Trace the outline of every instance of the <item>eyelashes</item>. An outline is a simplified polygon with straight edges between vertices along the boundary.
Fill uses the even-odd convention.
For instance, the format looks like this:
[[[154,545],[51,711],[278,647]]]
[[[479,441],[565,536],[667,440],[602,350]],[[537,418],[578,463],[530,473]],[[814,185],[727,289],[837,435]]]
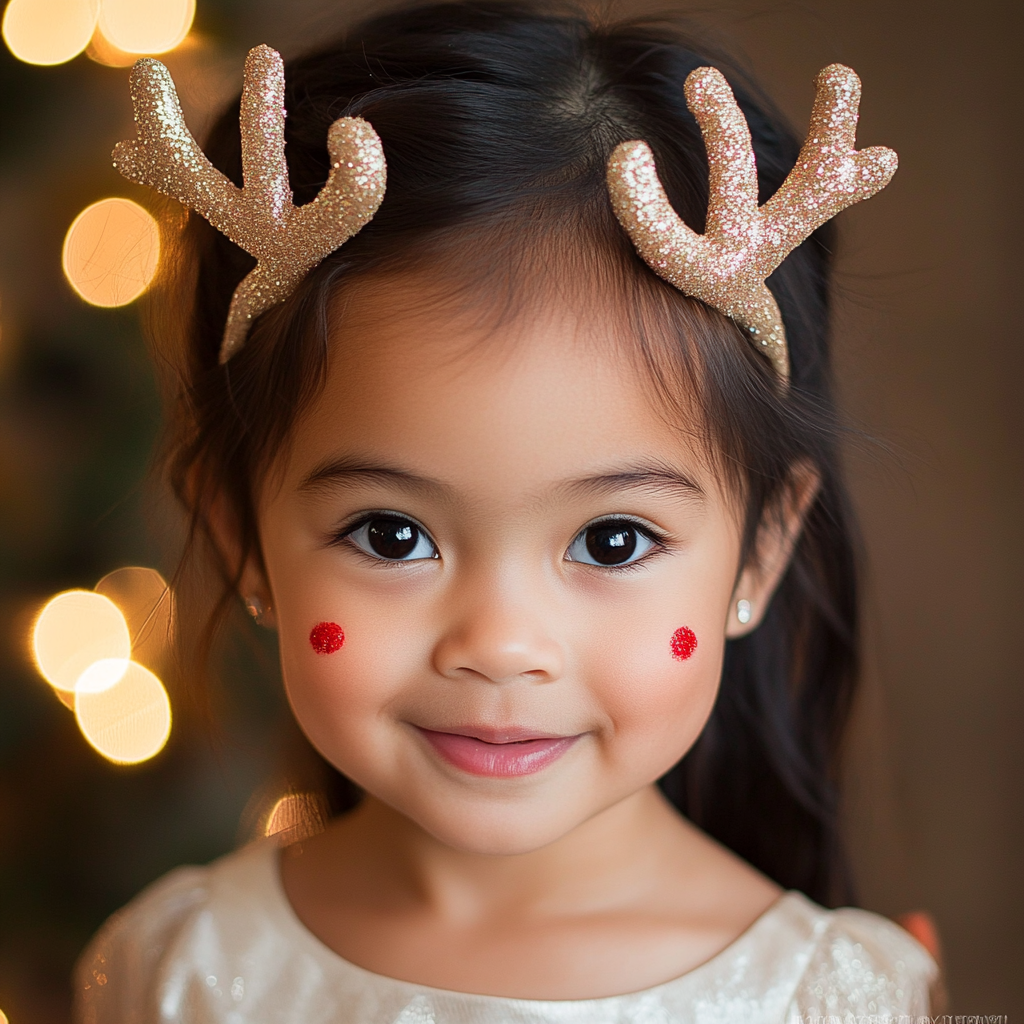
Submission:
[[[569,546],[565,558],[570,561],[607,568],[620,569],[640,563],[650,552],[664,547],[664,543],[655,536],[652,528],[629,518],[613,517],[593,521],[580,531]]]
[[[364,519],[344,534],[347,540],[365,554],[389,562],[415,561],[439,557],[436,546],[425,530],[419,524],[402,516],[383,514]]]
[[[650,558],[669,548],[667,540],[653,525],[634,517],[618,515],[601,517],[588,523],[576,534],[565,551],[564,560],[612,571],[623,571],[637,568]],[[402,513],[381,510],[362,514],[353,522],[341,528],[331,539],[331,544],[346,543],[376,563],[387,564],[420,562],[440,558],[440,551],[424,526]]]

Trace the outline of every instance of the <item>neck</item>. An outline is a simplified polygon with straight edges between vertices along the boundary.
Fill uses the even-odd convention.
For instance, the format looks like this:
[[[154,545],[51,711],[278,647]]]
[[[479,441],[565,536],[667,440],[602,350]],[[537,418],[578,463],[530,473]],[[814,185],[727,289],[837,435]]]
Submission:
[[[648,786],[589,819],[553,843],[531,852],[503,856],[468,852],[447,846],[386,804],[368,796],[356,811],[341,819],[317,842],[319,853],[335,862],[335,875],[378,899],[383,893],[396,910],[418,908],[456,921],[499,914],[578,912],[582,908],[613,909],[615,903],[633,903],[647,888],[656,887],[669,859],[674,872],[694,854],[694,831],[669,805],[654,786]]]

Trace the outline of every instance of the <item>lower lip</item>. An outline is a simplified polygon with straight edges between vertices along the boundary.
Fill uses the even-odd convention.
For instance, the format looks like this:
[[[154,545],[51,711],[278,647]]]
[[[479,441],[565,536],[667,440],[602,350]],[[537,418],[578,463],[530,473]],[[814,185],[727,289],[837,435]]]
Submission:
[[[505,743],[491,743],[467,736],[429,730],[417,727],[419,731],[442,758],[451,765],[470,774],[489,777],[519,777],[537,773],[558,759],[575,743],[579,736],[536,739]]]

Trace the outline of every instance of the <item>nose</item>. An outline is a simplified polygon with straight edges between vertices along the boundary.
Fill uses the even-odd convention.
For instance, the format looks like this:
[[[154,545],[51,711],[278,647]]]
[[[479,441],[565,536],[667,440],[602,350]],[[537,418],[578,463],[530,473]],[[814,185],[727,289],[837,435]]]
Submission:
[[[434,668],[446,678],[473,678],[494,683],[505,683],[513,681],[550,682],[561,677],[564,666],[564,650],[552,630],[553,616],[539,605],[536,587],[516,587],[505,581],[504,585],[486,585],[461,589],[457,607],[449,604],[450,614],[433,653]]]

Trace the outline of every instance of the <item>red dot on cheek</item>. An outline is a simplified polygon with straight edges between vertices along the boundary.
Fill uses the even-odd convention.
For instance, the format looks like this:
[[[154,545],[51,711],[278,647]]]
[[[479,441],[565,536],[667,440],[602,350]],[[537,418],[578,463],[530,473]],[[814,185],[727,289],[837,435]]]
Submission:
[[[696,649],[697,645],[697,639],[694,633],[690,628],[684,626],[677,629],[673,634],[670,642],[670,646],[673,658],[681,661],[689,659]]]
[[[311,645],[318,654],[331,654],[341,649],[345,640],[344,632],[338,624],[331,622],[320,622],[312,628],[309,639]]]

